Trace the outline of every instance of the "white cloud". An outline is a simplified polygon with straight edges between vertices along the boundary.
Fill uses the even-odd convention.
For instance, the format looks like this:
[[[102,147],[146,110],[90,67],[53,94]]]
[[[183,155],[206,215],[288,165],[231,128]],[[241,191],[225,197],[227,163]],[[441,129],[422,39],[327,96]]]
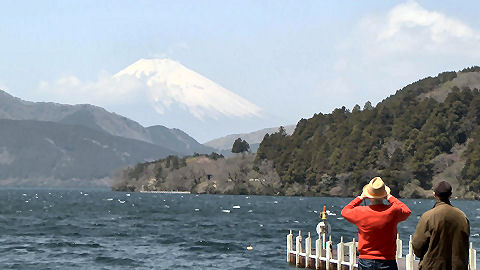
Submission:
[[[356,30],[358,35],[363,35],[363,40],[370,46],[378,46],[372,49],[380,49],[375,53],[387,51],[399,52],[404,51],[423,51],[429,53],[459,53],[468,54],[472,53],[479,55],[480,53],[477,48],[480,43],[480,34],[466,24],[459,20],[448,16],[439,12],[427,10],[414,1],[409,1],[393,7],[385,16],[368,16],[362,19]]]
[[[335,106],[360,104],[368,100],[375,103],[389,96],[402,87],[421,78],[445,71],[457,70],[480,63],[480,36],[479,32],[460,20],[440,12],[426,9],[414,1],[408,1],[393,7],[385,13],[366,16],[359,20],[357,24],[337,47],[336,59],[326,77],[326,81],[319,86],[320,91],[327,89],[341,95],[340,99],[333,96],[331,101],[339,100]]]
[[[413,34],[417,31],[427,30],[426,32],[431,41],[438,43],[442,43],[452,38],[456,39],[473,40],[478,41],[479,37],[478,34],[469,27],[460,21],[449,17],[441,13],[427,10],[414,1],[410,1],[406,3],[398,5],[390,11],[386,19],[387,23],[383,31],[378,34],[378,39],[381,40],[391,39],[404,34]]]
[[[72,104],[88,103],[102,106],[127,102],[137,93],[141,90],[143,86],[141,82],[134,78],[114,78],[109,74],[105,72],[100,72],[100,73],[95,81],[83,81],[72,75],[62,77],[52,82],[42,81],[39,85],[39,89],[42,94],[49,96],[51,96],[54,101]]]

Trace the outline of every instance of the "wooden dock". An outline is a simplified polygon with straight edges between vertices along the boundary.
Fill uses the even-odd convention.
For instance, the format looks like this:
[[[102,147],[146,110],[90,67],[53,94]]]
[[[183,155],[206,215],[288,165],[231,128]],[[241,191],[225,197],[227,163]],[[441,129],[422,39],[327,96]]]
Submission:
[[[293,247],[293,235],[291,229],[287,237],[287,262],[295,265],[300,268],[318,269],[325,270],[354,270],[358,269],[357,260],[357,243],[354,237],[351,242],[344,242],[342,236],[339,243],[334,245],[330,236],[327,242],[326,235],[319,236],[315,241],[314,249],[312,246],[312,240],[310,232],[304,240],[300,230],[298,235],[295,239],[295,250]],[[412,236],[410,234],[409,245],[409,251],[404,258],[402,255],[402,240],[397,236],[396,244],[397,248],[396,258],[398,269],[413,270],[418,268],[418,260],[415,259],[411,243]],[[470,242],[469,257],[469,270],[476,270],[476,251]]]

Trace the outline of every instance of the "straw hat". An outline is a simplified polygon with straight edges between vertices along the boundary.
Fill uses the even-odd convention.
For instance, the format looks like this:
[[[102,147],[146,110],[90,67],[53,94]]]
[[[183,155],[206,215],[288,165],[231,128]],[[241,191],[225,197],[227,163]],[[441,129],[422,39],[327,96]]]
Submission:
[[[383,180],[379,177],[375,177],[368,184],[364,186],[362,194],[365,197],[374,199],[379,198],[383,198],[387,197],[388,194],[390,194],[390,188],[384,184]]]

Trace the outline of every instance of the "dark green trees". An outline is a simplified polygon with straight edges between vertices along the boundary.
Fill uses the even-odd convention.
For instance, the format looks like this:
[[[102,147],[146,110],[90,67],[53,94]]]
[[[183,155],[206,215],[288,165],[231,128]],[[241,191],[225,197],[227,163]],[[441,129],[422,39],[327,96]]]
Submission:
[[[447,87],[443,84],[457,78],[457,72],[444,72],[435,77],[429,77],[409,85],[375,106],[366,101],[362,111],[357,104],[351,112],[344,107],[335,110],[329,114],[315,114],[312,118],[299,120],[294,133],[290,137],[280,133],[265,136],[257,152],[257,162],[261,160],[271,160],[286,187],[296,183],[307,185],[307,188],[322,189],[322,179],[333,177],[344,195],[352,195],[355,190],[359,190],[372,176],[381,175],[391,186],[393,193],[398,195],[408,183],[416,183],[425,189],[430,189],[435,171],[435,158],[442,154],[448,155],[456,145],[463,149],[468,148],[461,158],[467,162],[461,176],[463,185],[474,192],[480,191],[480,163],[479,152],[480,130],[480,95],[477,89]],[[444,97],[435,99],[431,97],[435,93]],[[477,72],[476,67],[464,72]]]
[[[240,139],[242,138],[238,138],[234,141],[231,152],[233,153],[237,153],[248,152],[250,149],[250,147],[247,141]]]

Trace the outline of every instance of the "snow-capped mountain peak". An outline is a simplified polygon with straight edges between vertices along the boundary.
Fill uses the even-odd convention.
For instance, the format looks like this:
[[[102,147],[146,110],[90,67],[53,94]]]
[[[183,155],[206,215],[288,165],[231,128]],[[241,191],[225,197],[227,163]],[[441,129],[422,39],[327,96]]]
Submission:
[[[254,104],[221,86],[209,79],[173,60],[169,59],[140,59],[113,76],[118,79],[125,78],[135,78],[143,83],[146,90],[151,98],[157,112],[164,113],[172,104],[176,104],[192,113],[196,118],[204,118],[205,116],[216,118],[221,115],[232,117],[258,116],[260,112],[260,108]]]
[[[134,75],[138,78],[141,78],[143,76],[149,76],[153,74],[159,73],[163,73],[167,74],[182,68],[183,66],[179,63],[173,60],[169,59],[145,59],[143,58],[138,60],[134,63],[130,65],[113,76],[115,77],[119,77],[123,75]]]

